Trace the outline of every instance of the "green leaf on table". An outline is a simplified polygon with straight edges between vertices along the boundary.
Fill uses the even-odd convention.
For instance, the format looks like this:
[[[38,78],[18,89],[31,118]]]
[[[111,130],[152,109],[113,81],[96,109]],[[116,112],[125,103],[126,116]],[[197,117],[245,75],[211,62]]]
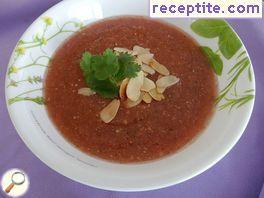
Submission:
[[[208,47],[203,46],[202,49],[205,54],[208,58],[214,71],[217,75],[221,76],[223,68],[223,63],[219,55],[214,52]]]
[[[233,31],[232,29],[228,27],[220,34],[219,39],[219,43],[218,41],[219,48],[221,52],[226,59],[229,59],[233,57],[240,48],[241,48],[242,44],[238,37]]]
[[[198,20],[197,20],[191,24],[191,28],[194,32],[203,37],[209,38],[213,38],[217,37],[222,33],[224,29],[229,27],[227,23],[223,20],[217,20],[219,19],[211,20],[200,19]]]

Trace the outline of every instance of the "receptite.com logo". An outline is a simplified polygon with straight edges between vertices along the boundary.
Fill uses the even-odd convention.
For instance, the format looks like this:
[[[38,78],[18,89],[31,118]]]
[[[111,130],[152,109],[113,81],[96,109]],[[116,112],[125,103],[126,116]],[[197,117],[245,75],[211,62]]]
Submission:
[[[24,195],[27,191],[29,187],[30,182],[28,177],[24,171],[19,169],[10,169],[3,174],[1,180],[1,187],[4,194],[11,197],[18,197]]]

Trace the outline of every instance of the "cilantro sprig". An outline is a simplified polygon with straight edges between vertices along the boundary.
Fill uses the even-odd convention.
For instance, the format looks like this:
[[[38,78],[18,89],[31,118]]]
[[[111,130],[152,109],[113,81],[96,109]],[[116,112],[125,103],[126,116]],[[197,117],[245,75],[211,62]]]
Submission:
[[[122,53],[116,54],[112,49],[106,49],[102,55],[93,55],[88,52],[84,52],[82,56],[82,61],[81,59],[80,67],[83,73],[86,82],[89,87],[94,91],[100,95],[105,98],[114,98],[118,97],[119,89],[119,85],[122,80],[126,78],[132,78],[137,76],[137,74],[140,70],[140,66],[135,62],[135,58],[131,55],[126,53]]]

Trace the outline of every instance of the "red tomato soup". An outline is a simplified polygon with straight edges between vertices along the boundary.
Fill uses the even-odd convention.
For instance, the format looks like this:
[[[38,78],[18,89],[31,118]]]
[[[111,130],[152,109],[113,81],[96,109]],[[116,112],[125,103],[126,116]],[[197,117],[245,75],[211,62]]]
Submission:
[[[47,111],[54,124],[65,138],[80,150],[90,155],[112,161],[124,163],[139,162],[157,159],[173,153],[188,143],[205,128],[214,110],[214,103],[217,92],[217,82],[209,62],[196,42],[183,32],[168,24],[151,19],[138,17],[120,17],[103,20],[88,26],[71,37],[57,50],[52,59],[45,80],[45,96]],[[115,118],[109,123],[104,123],[100,118],[100,111],[111,102],[111,99],[105,99],[97,94],[87,97],[77,93],[80,88],[87,87],[80,66],[82,55],[85,51],[95,54],[102,54],[106,48],[122,47],[132,49],[135,44],[149,49],[155,56],[156,60],[167,67],[171,74],[176,76],[181,80],[177,84],[167,89],[164,93],[165,99],[161,101],[153,101],[149,104],[142,103],[132,108],[127,109],[121,106]]]

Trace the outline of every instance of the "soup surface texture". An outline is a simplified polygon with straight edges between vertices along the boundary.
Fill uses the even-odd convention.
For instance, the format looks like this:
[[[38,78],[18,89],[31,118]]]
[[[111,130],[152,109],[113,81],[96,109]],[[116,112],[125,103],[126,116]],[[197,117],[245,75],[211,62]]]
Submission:
[[[146,18],[132,17],[120,17],[105,20],[89,25],[66,41],[57,51],[51,61],[45,80],[45,95],[47,110],[54,124],[66,139],[82,151],[93,156],[112,161],[125,163],[146,161],[160,158],[176,151],[192,140],[199,132],[205,128],[213,112],[217,89],[215,77],[207,58],[202,52],[197,43],[184,33],[172,26],[165,23]],[[111,100],[95,95],[89,97],[78,94],[78,89],[87,87],[80,68],[80,63],[83,52],[88,51],[94,54],[100,54],[107,48],[121,47],[132,49],[135,44],[149,49],[155,55],[155,59],[168,68],[171,73],[180,79],[179,83],[167,89],[164,94],[166,98],[158,103],[154,101],[150,104],[142,103],[135,107],[128,109],[121,106],[115,119],[107,124],[100,119],[99,113]]]

